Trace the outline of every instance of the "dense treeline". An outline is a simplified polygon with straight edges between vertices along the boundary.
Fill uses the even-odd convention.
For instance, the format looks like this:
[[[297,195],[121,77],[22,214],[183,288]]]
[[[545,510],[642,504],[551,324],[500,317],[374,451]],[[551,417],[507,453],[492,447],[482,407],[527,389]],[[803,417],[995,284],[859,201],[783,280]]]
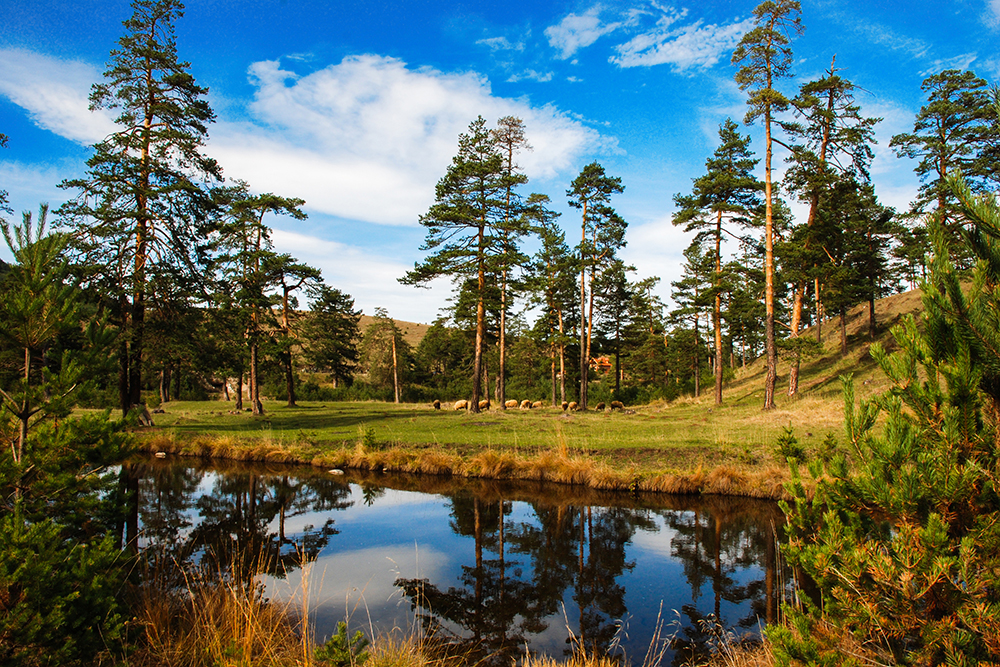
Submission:
[[[869,334],[875,338],[874,300],[913,285],[927,272],[927,216],[940,211],[954,243],[964,222],[943,182],[950,169],[960,169],[976,192],[991,187],[998,134],[986,82],[971,73],[948,70],[925,79],[926,102],[909,133],[894,137],[890,146],[900,155],[916,158],[923,185],[910,211],[897,212],[879,203],[869,171],[878,119],[866,116],[834,58],[823,76],[784,93],[779,84],[790,75],[791,42],[803,30],[795,2],[764,3],[734,56],[737,82],[747,94],[747,122],[764,126],[763,167],[750,139],[731,118],[720,119],[719,144],[688,191],[676,194],[673,221],[693,235],[679,280],[671,284],[671,310],[656,297],[657,277],[642,279],[619,256],[627,241],[627,223],[611,204],[626,186],[596,162],[584,166],[565,192],[573,214],[560,219],[547,195],[531,194],[517,156],[531,148],[521,119],[501,117],[492,128],[481,116],[459,137],[458,152],[437,187],[435,204],[419,219],[427,231],[425,259],[399,280],[416,286],[443,275],[455,281],[453,304],[415,350],[398,334],[386,337],[387,312],[372,332],[360,332],[352,297],[324,283],[318,270],[272,248],[270,225],[277,215],[303,219],[302,200],[253,190],[250,183],[223,180],[222,167],[203,152],[214,113],[174,48],[172,24],[182,10],[176,2],[139,2],[102,83],[93,86],[92,106],[117,111],[118,130],[95,146],[84,176],[61,184],[73,197],[57,211],[73,284],[87,304],[86,321],[99,321],[113,342],[106,354],[115,360],[118,379],[94,383],[79,394],[84,404],[117,407],[123,414],[140,405],[221,395],[239,410],[263,411],[262,397],[295,403],[296,398],[376,398],[409,401],[468,398],[475,411],[483,398],[502,408],[508,398],[580,403],[669,399],[713,384],[715,403],[722,403],[725,378],[763,353],[767,360],[765,408],[773,407],[778,358],[789,363],[787,394],[797,394],[799,364],[832,332],[846,351],[845,315],[854,304],[869,303]],[[783,181],[771,181],[773,146],[781,146],[787,167]],[[811,325],[816,338],[799,335]]]

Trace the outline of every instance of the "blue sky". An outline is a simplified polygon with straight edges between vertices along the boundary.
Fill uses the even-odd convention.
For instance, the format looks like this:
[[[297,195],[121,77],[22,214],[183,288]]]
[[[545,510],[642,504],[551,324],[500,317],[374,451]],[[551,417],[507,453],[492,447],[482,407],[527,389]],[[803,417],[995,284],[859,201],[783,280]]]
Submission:
[[[210,88],[209,99],[218,116],[206,151],[221,162],[227,177],[245,179],[255,191],[305,198],[308,221],[271,219],[276,246],[322,269],[327,282],[352,294],[367,314],[382,305],[396,318],[430,323],[452,293],[445,280],[424,291],[395,282],[420,258],[424,232],[417,219],[433,201],[434,187],[455,153],[458,135],[480,113],[490,122],[509,113],[523,118],[533,150],[519,157],[534,190],[551,196],[571,240],[580,223],[564,192],[583,166],[595,159],[626,185],[614,205],[630,224],[623,256],[644,276],[660,275],[663,298],[680,274],[681,253],[690,240],[670,223],[673,194],[688,191],[716,144],[718,126],[728,115],[742,122],[745,97],[734,84],[731,52],[748,25],[755,2],[492,2],[253,0],[191,0],[177,27],[178,50],[199,83]],[[887,146],[892,135],[909,130],[922,103],[921,79],[946,68],[969,68],[991,82],[1000,79],[1000,0],[915,0],[903,2],[803,0],[804,35],[793,42],[794,77],[782,83],[787,93],[822,74],[835,54],[843,75],[863,89],[856,97],[866,115],[881,117],[872,176],[883,203],[904,209],[919,186],[908,161],[896,158]],[[8,149],[0,151],[0,182],[17,214],[48,201],[54,208],[69,196],[55,184],[82,173],[89,146],[114,128],[108,116],[87,111],[87,97],[132,10],[126,2],[91,1],[1,0],[0,9],[0,131],[11,136]],[[762,129],[750,126],[756,152],[763,152]]]

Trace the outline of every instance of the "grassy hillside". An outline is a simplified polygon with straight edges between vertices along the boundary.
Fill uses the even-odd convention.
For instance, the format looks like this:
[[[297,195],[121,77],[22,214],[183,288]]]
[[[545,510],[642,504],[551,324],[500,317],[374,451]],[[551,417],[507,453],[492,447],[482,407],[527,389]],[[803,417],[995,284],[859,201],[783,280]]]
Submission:
[[[403,333],[403,338],[411,347],[415,349],[423,338],[431,325],[408,322],[400,320],[394,320],[396,325]],[[372,316],[363,314],[359,322],[359,331],[363,335],[368,326],[376,319]]]

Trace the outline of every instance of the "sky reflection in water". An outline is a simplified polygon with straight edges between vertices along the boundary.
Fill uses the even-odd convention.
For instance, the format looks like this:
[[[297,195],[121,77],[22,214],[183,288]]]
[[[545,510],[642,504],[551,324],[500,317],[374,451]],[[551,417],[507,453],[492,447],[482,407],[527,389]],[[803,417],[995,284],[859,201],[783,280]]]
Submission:
[[[528,650],[559,657],[571,651],[570,634],[592,649],[624,652],[634,663],[642,661],[660,618],[670,636],[667,662],[678,663],[711,647],[707,625],[717,618],[726,632],[755,634],[774,615],[782,586],[773,528],[781,525],[781,511],[771,502],[713,497],[629,496],[561,486],[391,475],[334,475],[313,468],[191,467],[152,461],[133,466],[140,480],[141,541],[153,558],[169,554],[174,561],[206,565],[221,571],[250,553],[272,573],[263,584],[269,598],[300,598],[304,589],[300,554],[306,554],[309,603],[319,639],[332,634],[341,619],[368,634],[393,630],[432,632],[455,648],[500,665]]]

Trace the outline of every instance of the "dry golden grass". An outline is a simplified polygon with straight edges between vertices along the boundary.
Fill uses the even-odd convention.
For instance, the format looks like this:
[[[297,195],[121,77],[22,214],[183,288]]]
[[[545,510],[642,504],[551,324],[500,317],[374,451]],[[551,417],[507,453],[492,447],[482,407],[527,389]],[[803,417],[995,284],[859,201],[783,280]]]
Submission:
[[[142,440],[140,447],[148,451],[203,458],[250,462],[298,463],[326,469],[339,468],[378,472],[398,472],[485,479],[551,482],[563,485],[577,485],[605,491],[637,491],[677,494],[713,494],[775,499],[788,497],[783,485],[790,480],[787,468],[776,464],[747,469],[729,464],[721,464],[708,469],[701,466],[686,472],[655,471],[633,464],[614,466],[601,459],[583,454],[567,455],[549,449],[532,454],[490,449],[484,450],[467,457],[433,450],[399,447],[368,449],[360,444],[329,451],[314,457],[308,452],[301,456],[292,451],[250,442],[242,445],[228,436],[216,444],[212,437],[202,436],[185,443],[159,438]]]
[[[577,652],[576,654],[562,661],[550,657],[540,656],[527,656],[520,665],[523,667],[621,667],[620,662],[608,656],[601,656]]]
[[[191,575],[182,590],[166,591],[147,586],[141,593],[135,622],[141,627],[143,640],[139,648],[129,659],[129,664],[144,667],[199,667],[207,665],[227,665],[253,667],[287,667],[312,664],[313,647],[310,633],[300,631],[290,610],[280,604],[263,600],[257,591],[235,582]]]

